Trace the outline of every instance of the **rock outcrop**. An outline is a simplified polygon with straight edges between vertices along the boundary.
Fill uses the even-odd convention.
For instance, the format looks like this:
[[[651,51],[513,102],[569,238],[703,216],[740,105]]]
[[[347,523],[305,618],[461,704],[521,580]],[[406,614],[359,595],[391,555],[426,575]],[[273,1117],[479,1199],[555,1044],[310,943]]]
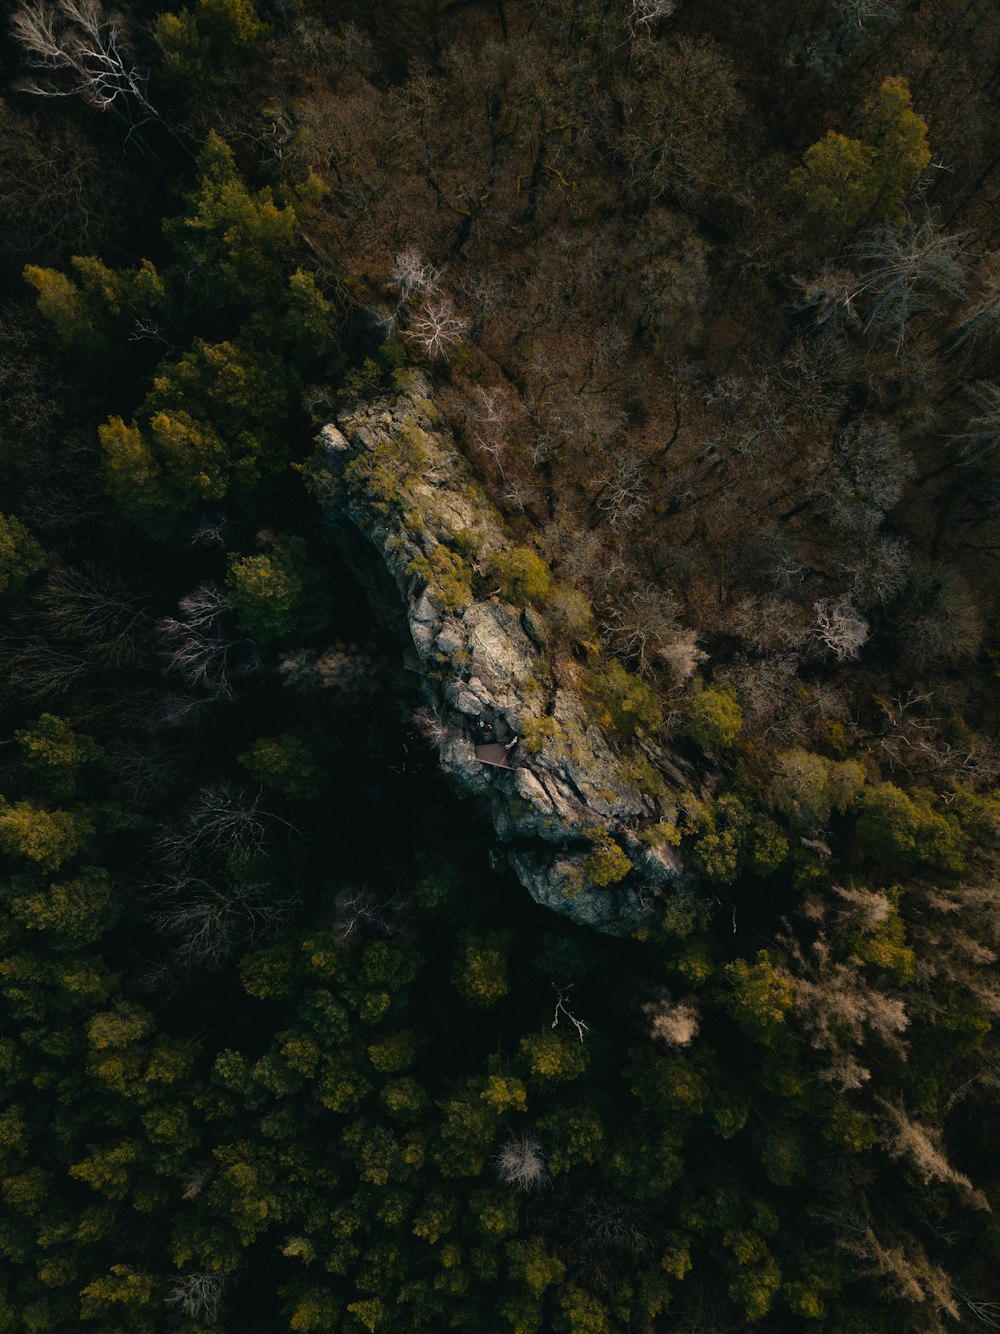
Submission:
[[[394,395],[349,409],[323,428],[310,470],[312,485],[331,522],[356,526],[372,546],[398,589],[426,701],[434,721],[441,767],[464,792],[477,794],[488,806],[503,857],[538,903],[606,933],[627,930],[640,923],[663,893],[679,888],[685,878],[674,847],[646,833],[661,815],[656,801],[630,779],[628,759],[594,719],[594,709],[575,686],[571,661],[554,670],[552,644],[560,637],[543,608],[514,606],[485,586],[477,597],[472,590],[494,555],[508,547],[502,518],[479,487],[430,397],[430,386],[422,375],[411,371]],[[615,846],[626,855],[633,869],[608,884],[595,869],[594,848]],[[476,759],[476,743],[522,737],[510,750],[512,768],[487,765]],[[670,762],[645,747],[661,772]],[[674,767],[671,777],[689,787],[688,777]]]

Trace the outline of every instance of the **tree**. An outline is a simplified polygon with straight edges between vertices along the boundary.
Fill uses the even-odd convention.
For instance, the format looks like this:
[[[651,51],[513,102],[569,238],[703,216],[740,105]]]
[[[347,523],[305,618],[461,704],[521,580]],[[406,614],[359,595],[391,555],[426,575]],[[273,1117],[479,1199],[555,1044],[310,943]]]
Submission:
[[[272,737],[259,738],[247,751],[238,756],[238,761],[257,779],[287,796],[294,798],[314,798],[320,796],[328,785],[328,777],[318,760],[313,746],[303,732],[288,731]]]
[[[845,299],[849,303],[861,300],[866,307],[864,318],[864,330],[892,341],[898,351],[909,334],[914,318],[919,315],[941,313],[944,301],[960,302],[968,295],[971,255],[966,247],[966,237],[961,234],[943,235],[930,218],[916,226],[909,224],[899,230],[889,227],[858,242],[853,250],[862,267],[862,280]]]
[[[469,320],[457,312],[451,299],[446,295],[428,295],[409,321],[403,335],[430,361],[448,361],[457,344],[468,334]]]
[[[286,635],[295,629],[314,628],[324,623],[328,612],[329,598],[323,571],[307,557],[305,543],[301,537],[275,537],[267,554],[230,558],[226,584],[229,604],[236,615],[241,628],[258,642],[265,642]]]
[[[178,616],[161,619],[156,628],[165,670],[179,675],[186,685],[204,690],[211,696],[227,697],[232,694],[234,681],[254,671],[258,665],[257,651],[251,642],[237,634],[227,622],[228,602],[222,589],[217,584],[202,584],[179,601]]]
[[[49,559],[40,543],[35,540],[24,525],[15,516],[6,516],[0,513],[0,594],[6,591],[16,591],[26,579],[46,565]]]
[[[33,775],[42,791],[48,795],[59,798],[75,796],[79,767],[103,757],[103,749],[90,738],[75,732],[66,719],[44,712],[32,726],[15,731],[15,737],[21,750],[24,764]]]
[[[703,687],[687,698],[685,706],[686,719],[684,732],[708,754],[731,747],[742,729],[743,719],[734,689],[727,682],[717,687]]]
[[[492,933],[480,936],[469,934],[460,939],[458,956],[452,970],[452,983],[461,994],[471,1005],[486,1009],[492,1008],[507,992],[506,957],[510,942],[509,933]]]
[[[156,38],[162,52],[166,75],[190,96],[192,89],[204,85],[219,75],[221,63],[248,59],[269,31],[267,26],[259,20],[251,0],[198,0],[194,13],[185,7],[178,13],[167,12],[158,16],[155,27]]]
[[[42,870],[54,870],[80,853],[93,836],[94,827],[87,813],[82,810],[47,809],[27,800],[12,804],[0,797],[0,850],[12,857],[21,857],[33,862]]]
[[[539,1140],[531,1133],[508,1139],[495,1156],[498,1176],[503,1184],[516,1186],[519,1190],[528,1191],[545,1185],[548,1180],[545,1159]]]
[[[39,72],[39,79],[23,81],[22,90],[43,97],[78,96],[100,111],[112,111],[133,133],[146,122],[161,118],[146,96],[147,75],[135,65],[118,19],[108,18],[98,0],[23,0],[10,21],[15,38],[25,53],[28,65]]]
[[[930,160],[926,123],[913,109],[908,83],[899,76],[884,80],[869,116],[872,142],[852,139],[831,130],[804,153],[803,165],[791,172],[790,183],[803,199],[807,209],[829,231],[849,231],[864,223],[884,222],[890,226],[899,226],[905,220],[904,201]]]

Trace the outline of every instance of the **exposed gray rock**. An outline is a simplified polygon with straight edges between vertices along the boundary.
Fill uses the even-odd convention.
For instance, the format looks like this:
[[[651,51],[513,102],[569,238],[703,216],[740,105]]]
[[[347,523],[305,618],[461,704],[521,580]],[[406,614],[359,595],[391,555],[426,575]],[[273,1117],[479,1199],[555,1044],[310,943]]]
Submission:
[[[410,373],[407,386],[384,400],[351,408],[322,430],[309,475],[331,521],[351,524],[366,537],[395,584],[407,621],[426,698],[448,729],[438,748],[441,767],[461,790],[479,795],[486,802],[508,864],[538,903],[603,932],[620,932],[633,928],[653,910],[657,896],[685,878],[674,848],[650,849],[640,838],[642,827],[657,816],[656,801],[627,784],[618,754],[568,680],[553,688],[546,650],[555,637],[541,610],[517,608],[488,595],[451,611],[449,598],[414,572],[413,561],[432,557],[441,543],[449,543],[440,556],[475,545],[482,563],[503,546],[503,521],[477,484],[429,396],[431,387],[421,374]],[[399,469],[401,491],[391,504],[376,500],[345,470],[355,458],[366,464],[388,458],[416,433],[424,457],[419,470]],[[489,767],[477,761],[472,730],[478,725],[496,725],[501,742],[543,720],[551,735],[535,754],[522,745],[513,750],[517,768]],[[584,868],[593,848],[587,836],[599,830],[608,832],[626,852],[635,869],[618,885],[593,886]],[[665,756],[662,768],[678,786],[692,786],[691,778]]]

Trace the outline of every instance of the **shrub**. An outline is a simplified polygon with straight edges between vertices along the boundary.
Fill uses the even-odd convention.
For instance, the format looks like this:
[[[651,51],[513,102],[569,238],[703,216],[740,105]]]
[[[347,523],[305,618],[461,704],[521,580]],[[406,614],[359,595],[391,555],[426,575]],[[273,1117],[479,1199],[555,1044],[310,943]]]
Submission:
[[[616,660],[610,660],[591,678],[590,685],[593,694],[603,710],[602,722],[611,726],[620,737],[631,737],[641,730],[651,732],[656,731],[662,724],[662,713],[654,693],[646,682],[630,672]]]
[[[546,600],[551,582],[551,572],[548,566],[536,553],[525,547],[515,547],[510,551],[497,554],[491,562],[491,571],[501,584],[501,595],[504,599],[517,605],[540,604]]]
[[[597,828],[585,831],[585,835],[592,845],[592,851],[584,863],[584,872],[592,885],[602,887],[622,881],[632,868],[632,864],[629,858],[613,837],[603,829]]]
[[[472,572],[460,554],[439,543],[428,555],[415,558],[409,566],[409,572],[425,580],[432,597],[437,601],[443,610],[453,612],[460,611],[472,601]]]

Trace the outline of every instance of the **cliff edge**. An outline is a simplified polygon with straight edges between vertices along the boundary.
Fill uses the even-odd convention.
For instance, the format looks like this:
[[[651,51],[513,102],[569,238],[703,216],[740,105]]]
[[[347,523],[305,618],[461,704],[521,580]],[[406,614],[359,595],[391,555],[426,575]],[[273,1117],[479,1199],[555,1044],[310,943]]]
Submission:
[[[371,545],[398,589],[427,706],[425,724],[436,742],[442,768],[462,791],[475,794],[488,806],[502,856],[537,902],[601,932],[632,930],[687,879],[662,817],[663,782],[690,789],[693,777],[640,733],[624,739],[612,733],[587,687],[586,650],[518,573],[502,518],[475,479],[430,397],[430,384],[420,372],[407,371],[391,394],[372,402],[352,405],[322,429],[308,472],[311,484],[330,522],[354,525]],[[537,588],[549,581],[547,567],[526,548],[515,548]]]

